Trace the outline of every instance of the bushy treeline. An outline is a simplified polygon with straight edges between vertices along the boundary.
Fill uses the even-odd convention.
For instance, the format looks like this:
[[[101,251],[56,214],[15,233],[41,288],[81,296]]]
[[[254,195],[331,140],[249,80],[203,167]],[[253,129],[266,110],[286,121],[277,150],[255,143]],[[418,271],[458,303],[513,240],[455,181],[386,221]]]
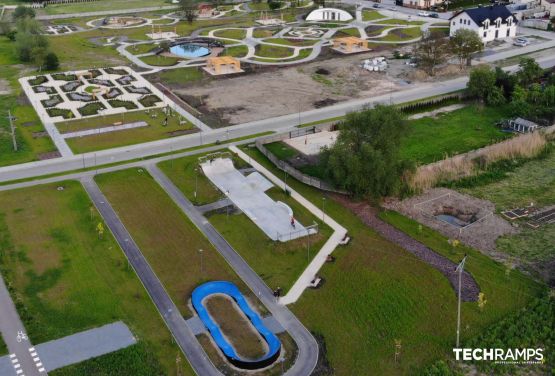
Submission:
[[[59,60],[56,54],[51,51],[49,47],[49,42],[46,36],[42,35],[42,27],[40,23],[34,19],[35,13],[33,9],[22,6],[18,6],[12,15],[11,21],[0,21],[0,34],[5,36],[14,43],[15,52],[20,61],[26,63],[34,62],[41,71],[43,67],[49,70],[56,70],[59,66]]]
[[[498,67],[494,69],[488,66],[479,66],[471,71],[467,89],[469,94],[476,97],[485,104],[494,106],[506,103],[510,104],[511,116],[520,116],[551,125],[555,119],[555,73],[551,71],[544,71],[533,58],[521,58],[519,66],[519,70],[514,73],[509,73]]]

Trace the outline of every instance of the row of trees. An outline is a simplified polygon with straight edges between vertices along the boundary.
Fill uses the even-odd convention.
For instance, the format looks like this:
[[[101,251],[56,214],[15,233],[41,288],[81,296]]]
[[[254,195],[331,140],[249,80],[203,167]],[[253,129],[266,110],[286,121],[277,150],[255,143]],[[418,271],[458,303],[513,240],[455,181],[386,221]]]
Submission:
[[[51,70],[59,69],[59,60],[56,54],[50,51],[48,39],[40,33],[42,29],[39,22],[34,19],[35,13],[33,9],[27,7],[19,6],[14,11],[11,22],[5,21],[0,23],[0,34],[4,35],[9,39],[14,42],[15,51],[19,60],[26,63],[30,62],[35,63],[40,71],[44,68]]]
[[[474,31],[466,29],[459,29],[452,38],[446,38],[443,32],[433,30],[426,32],[420,42],[415,45],[413,53],[420,67],[426,71],[430,76],[434,76],[437,68],[453,57],[457,58],[461,71],[464,67],[466,63],[470,67],[473,54],[482,51],[484,46],[478,34]]]
[[[525,117],[538,121],[545,120],[552,122],[555,117],[555,76],[554,72],[546,73],[533,58],[521,58],[518,71],[511,73],[505,71],[498,67],[494,69],[488,66],[478,66],[471,71],[467,89],[470,95],[475,97],[483,103],[487,105],[495,106],[508,103],[511,115]]]

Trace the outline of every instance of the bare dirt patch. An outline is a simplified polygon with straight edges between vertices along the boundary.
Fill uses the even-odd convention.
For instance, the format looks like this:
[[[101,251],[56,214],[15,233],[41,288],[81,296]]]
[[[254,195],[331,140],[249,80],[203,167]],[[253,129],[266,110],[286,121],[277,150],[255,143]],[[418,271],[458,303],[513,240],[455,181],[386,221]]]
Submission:
[[[360,67],[362,60],[381,54],[377,52],[358,55],[317,61],[294,67],[272,68],[258,68],[252,73],[230,78],[197,83],[181,88],[174,88],[177,95],[184,99],[191,98],[202,98],[202,108],[198,108],[194,103],[188,103],[207,114],[218,113],[225,124],[235,124],[309,110],[352,99],[371,97],[398,90],[405,82],[394,77],[411,68],[396,60],[391,60],[390,74],[366,71]]]
[[[515,234],[519,231],[509,223],[495,214],[495,205],[489,201],[462,194],[452,190],[441,188],[436,188],[414,197],[400,201],[393,199],[384,203],[384,207],[397,211],[431,228],[452,239],[458,239],[465,244],[485,252],[495,259],[500,260],[506,260],[508,256],[496,251],[496,241],[498,237],[509,234]]]

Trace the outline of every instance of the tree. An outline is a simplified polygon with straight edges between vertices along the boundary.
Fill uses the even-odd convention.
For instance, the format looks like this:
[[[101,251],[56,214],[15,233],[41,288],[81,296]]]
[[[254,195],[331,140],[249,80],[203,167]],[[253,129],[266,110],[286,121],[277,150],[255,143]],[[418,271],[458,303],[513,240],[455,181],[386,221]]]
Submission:
[[[469,94],[476,97],[481,102],[490,105],[497,105],[503,103],[505,100],[502,89],[496,85],[496,72],[486,65],[474,68],[470,73],[469,81],[467,84],[467,89]]]
[[[435,31],[426,33],[419,43],[416,44],[414,48],[413,53],[418,62],[419,66],[423,68],[430,76],[434,76],[436,67],[446,62],[449,54],[449,50],[448,46],[449,42],[442,33]]]
[[[45,60],[45,68],[48,70],[57,70],[59,67],[59,60],[58,56],[54,53],[50,52],[46,55]]]
[[[36,20],[25,18],[27,19],[21,19],[17,24],[17,32],[15,36],[15,51],[21,62],[29,62],[34,61],[32,51],[37,48],[41,47],[48,50],[48,41],[46,37],[40,34],[40,26]]]
[[[180,0],[179,2],[179,6],[183,16],[189,23],[193,23],[193,21],[197,18],[198,14],[197,10],[197,6],[194,0]]]
[[[35,16],[35,12],[32,8],[24,6],[18,5],[15,9],[12,15],[12,19],[15,21],[26,18],[34,18]]]
[[[340,133],[335,144],[329,148],[325,148],[321,155],[321,162],[329,178],[338,186],[360,196],[365,195],[380,197],[397,192],[401,185],[401,177],[408,167],[407,163],[401,162],[399,155],[400,142],[407,129],[407,124],[402,113],[393,106],[378,105],[374,108],[348,114],[345,120],[339,125]]]
[[[46,59],[48,52],[46,48],[41,46],[35,46],[30,52],[32,61],[38,66],[40,72],[42,71],[42,67],[45,65]]]
[[[450,40],[450,47],[451,53],[457,57],[459,61],[460,69],[462,70],[465,64],[470,67],[472,55],[483,50],[484,46],[479,36],[475,31],[468,29],[458,29]]]
[[[280,1],[274,0],[268,0],[268,5],[271,11],[272,10],[276,10],[280,8],[281,8],[282,5]]]
[[[515,74],[518,80],[520,85],[525,87],[530,85],[539,80],[543,76],[544,72],[537,62],[533,58],[525,57],[520,59],[519,66],[519,71]]]

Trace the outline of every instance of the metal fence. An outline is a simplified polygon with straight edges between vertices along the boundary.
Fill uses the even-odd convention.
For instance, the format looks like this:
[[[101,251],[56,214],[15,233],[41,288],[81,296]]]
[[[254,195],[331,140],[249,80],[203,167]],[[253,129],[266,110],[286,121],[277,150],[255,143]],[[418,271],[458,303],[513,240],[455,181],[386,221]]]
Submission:
[[[319,189],[325,191],[348,195],[349,192],[333,187],[330,184],[319,179],[303,173],[295,168],[285,161],[281,160],[268,150],[264,145],[269,143],[276,142],[291,138],[300,137],[309,134],[313,134],[325,130],[330,130],[333,126],[328,124],[323,126],[316,126],[304,128],[300,128],[294,131],[284,133],[261,138],[257,140],[255,144],[258,150],[268,158],[276,167],[303,183]]]

